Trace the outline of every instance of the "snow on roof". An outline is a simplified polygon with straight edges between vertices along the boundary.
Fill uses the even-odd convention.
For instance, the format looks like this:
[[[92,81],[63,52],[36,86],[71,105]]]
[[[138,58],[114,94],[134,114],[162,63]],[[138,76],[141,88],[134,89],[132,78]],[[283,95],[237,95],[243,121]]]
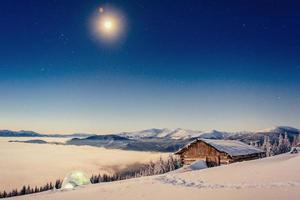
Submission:
[[[198,139],[194,141],[193,141],[175,153],[178,154],[179,154],[183,152],[188,149],[190,145],[195,143],[199,141],[202,141],[210,145],[219,151],[224,152],[230,155],[231,156],[236,156],[253,154],[258,153],[263,153],[264,151],[253,146],[251,146],[245,143],[235,140],[223,140],[205,139]]]

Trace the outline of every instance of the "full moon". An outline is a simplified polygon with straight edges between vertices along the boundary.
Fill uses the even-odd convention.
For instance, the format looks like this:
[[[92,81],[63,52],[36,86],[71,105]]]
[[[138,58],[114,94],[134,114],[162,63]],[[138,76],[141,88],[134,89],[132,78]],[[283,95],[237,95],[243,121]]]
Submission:
[[[96,29],[99,35],[103,37],[105,39],[115,39],[121,34],[122,28],[121,30],[122,26],[121,21],[117,16],[109,14],[105,14],[102,16],[101,14],[100,16],[97,20],[96,27]]]
[[[124,18],[120,13],[115,10],[109,9],[100,8],[98,12],[93,16],[92,22],[92,26],[93,34],[96,38],[100,39],[101,42],[108,42],[110,43],[118,41],[124,36],[125,22]]]
[[[108,20],[107,19],[104,23],[104,28],[105,26],[106,30],[111,30],[113,26],[113,25],[112,21]]]

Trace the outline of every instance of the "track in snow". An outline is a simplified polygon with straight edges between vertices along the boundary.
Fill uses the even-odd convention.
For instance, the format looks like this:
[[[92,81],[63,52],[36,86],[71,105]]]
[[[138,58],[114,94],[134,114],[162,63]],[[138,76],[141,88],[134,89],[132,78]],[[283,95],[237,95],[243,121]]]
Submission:
[[[190,181],[183,178],[179,178],[174,176],[165,175],[167,176],[161,176],[155,179],[165,184],[170,184],[176,186],[192,187],[202,189],[200,188],[211,189],[225,189],[223,188],[232,189],[239,189],[258,188],[276,188],[291,187],[295,187],[300,186],[300,181],[288,181],[282,182],[262,183],[209,183],[202,181],[204,180]]]

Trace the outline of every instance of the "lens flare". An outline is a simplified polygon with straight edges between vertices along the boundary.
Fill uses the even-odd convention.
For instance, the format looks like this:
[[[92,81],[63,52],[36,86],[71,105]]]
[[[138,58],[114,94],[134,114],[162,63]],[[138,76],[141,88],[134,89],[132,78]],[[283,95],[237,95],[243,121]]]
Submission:
[[[99,9],[99,13],[103,13],[104,12],[104,8],[100,7]]]

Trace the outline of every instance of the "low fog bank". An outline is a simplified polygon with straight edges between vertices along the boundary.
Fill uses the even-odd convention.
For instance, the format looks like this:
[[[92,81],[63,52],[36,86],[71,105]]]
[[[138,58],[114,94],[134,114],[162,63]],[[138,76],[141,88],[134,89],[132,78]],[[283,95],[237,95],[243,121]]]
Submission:
[[[40,145],[24,143],[17,143],[9,142],[9,140],[13,140],[16,138],[0,138],[0,156],[2,160],[0,163],[0,175],[1,179],[0,186],[0,190],[9,190],[22,187],[24,185],[30,184],[31,186],[42,185],[47,182],[62,178],[71,171],[78,170],[85,171],[88,175],[103,173],[111,174],[117,172],[124,173],[142,166],[150,161],[154,161],[162,157],[168,156],[169,154],[146,152],[115,150],[86,146],[73,146],[44,144]],[[54,140],[56,139],[50,138],[51,142],[63,142],[62,139]]]

